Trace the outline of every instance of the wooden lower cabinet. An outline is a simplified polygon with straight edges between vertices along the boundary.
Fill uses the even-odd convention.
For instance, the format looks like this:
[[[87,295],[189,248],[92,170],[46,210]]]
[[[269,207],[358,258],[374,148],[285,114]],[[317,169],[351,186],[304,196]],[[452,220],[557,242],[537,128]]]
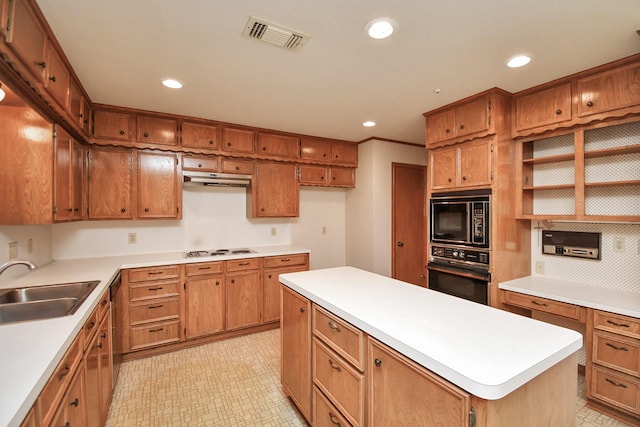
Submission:
[[[286,287],[282,285],[281,290],[281,380],[284,393],[290,397],[307,421],[311,422],[311,392],[312,388],[311,365],[311,304],[309,300]]]
[[[190,276],[188,272],[185,283],[186,323],[186,339],[217,333],[224,330],[225,312],[225,286],[224,275],[221,273],[222,263],[219,263],[202,263],[199,268],[209,268],[215,271],[220,267],[220,273],[213,274]]]
[[[313,415],[314,425],[317,427],[334,427],[338,426],[347,427],[352,427],[353,425],[343,417],[339,411],[324,395],[317,387],[313,387]]]
[[[86,408],[88,400],[85,391],[85,386],[84,365],[81,364],[74,376],[67,390],[60,403],[57,411],[50,425],[53,427],[62,426],[66,427],[83,426],[87,426],[87,415]]]
[[[112,351],[111,328],[111,319],[110,312],[108,311],[103,315],[95,334],[91,337],[85,337],[88,341],[86,347],[84,359],[86,372],[86,398],[87,426],[92,427],[102,427],[106,421],[111,400],[113,383],[112,378]]]
[[[261,319],[262,323],[274,322],[280,320],[280,288],[279,275],[287,273],[308,270],[309,266],[309,257],[307,253],[281,256],[265,257],[263,261],[264,265],[262,293],[262,314]]]
[[[234,329],[256,325],[260,324],[261,298],[261,294],[260,271],[252,271],[250,272],[227,274],[225,282],[226,292],[226,330]]]

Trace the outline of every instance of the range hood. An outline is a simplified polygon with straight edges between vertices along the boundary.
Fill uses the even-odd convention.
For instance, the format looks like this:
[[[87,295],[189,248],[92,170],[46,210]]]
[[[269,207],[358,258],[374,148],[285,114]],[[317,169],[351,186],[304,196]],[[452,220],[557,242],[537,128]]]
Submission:
[[[183,171],[183,185],[188,186],[213,186],[236,187],[246,187],[250,186],[252,177],[251,175],[240,174],[218,173],[195,171]]]

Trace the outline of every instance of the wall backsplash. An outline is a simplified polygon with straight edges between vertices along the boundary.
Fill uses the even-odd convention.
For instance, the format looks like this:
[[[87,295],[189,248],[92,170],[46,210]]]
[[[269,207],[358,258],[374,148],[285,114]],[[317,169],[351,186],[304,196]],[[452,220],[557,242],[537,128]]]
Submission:
[[[542,246],[541,225],[536,221],[532,221],[531,256],[531,272],[535,274],[537,261],[544,262],[544,276],[602,287],[640,293],[640,224],[600,223],[552,222],[552,230],[592,232],[600,232],[602,237],[601,244],[601,260],[594,260],[548,255],[542,255]],[[614,248],[614,238],[622,238],[624,242],[624,251],[617,252]]]

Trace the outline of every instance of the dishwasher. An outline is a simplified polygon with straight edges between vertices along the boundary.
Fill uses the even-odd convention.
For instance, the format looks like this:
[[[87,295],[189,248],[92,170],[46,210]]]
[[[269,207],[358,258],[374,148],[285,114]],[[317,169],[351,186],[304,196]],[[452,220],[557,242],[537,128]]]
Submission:
[[[119,293],[121,282],[121,274],[119,270],[118,273],[112,281],[110,285],[111,315],[111,322],[112,332],[111,336],[112,342],[112,357],[113,373],[112,377],[113,381],[112,385],[114,389],[115,387],[122,359],[122,325],[120,325],[120,320],[119,312],[122,308],[122,302],[118,300],[121,298]]]

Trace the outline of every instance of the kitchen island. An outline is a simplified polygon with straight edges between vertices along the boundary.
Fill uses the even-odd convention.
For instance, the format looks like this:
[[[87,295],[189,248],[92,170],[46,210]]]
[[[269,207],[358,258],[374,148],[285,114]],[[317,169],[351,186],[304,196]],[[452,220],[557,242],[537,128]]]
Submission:
[[[302,391],[314,396],[312,404],[300,403],[298,396],[291,396],[298,406],[313,408],[305,414],[316,425],[324,425],[315,419],[328,404],[331,423],[342,416],[352,425],[384,425],[389,422],[399,424],[411,422],[400,413],[410,411],[412,425],[431,425],[439,418],[430,412],[455,413],[455,424],[486,426],[574,426],[577,394],[577,351],[582,347],[582,336],[574,331],[537,321],[350,267],[327,269],[281,275],[283,301],[282,336],[285,341],[288,335],[285,297],[292,290],[311,307],[309,323],[309,379],[302,379]],[[340,392],[330,389],[338,380],[323,378],[322,363],[328,353],[332,374],[349,371],[361,383],[359,404],[341,401]],[[362,335],[361,356],[341,357],[350,354],[326,336],[337,329]],[[409,381],[394,383],[394,375],[378,374],[385,367],[408,367],[395,378],[413,378]],[[290,377],[289,367],[284,365],[291,358],[284,352],[297,351],[283,342],[283,373]],[[324,333],[320,319],[328,319],[330,332]],[[452,395],[451,399],[442,398],[433,390]],[[441,408],[442,402],[449,402],[457,408]],[[412,407],[401,407],[409,399],[416,404]],[[291,395],[286,379],[283,389]],[[429,382],[424,388],[420,384],[426,377]],[[305,307],[300,307],[299,313],[309,313]],[[415,393],[429,393],[423,399]],[[406,377],[407,372],[415,372],[414,377]]]

